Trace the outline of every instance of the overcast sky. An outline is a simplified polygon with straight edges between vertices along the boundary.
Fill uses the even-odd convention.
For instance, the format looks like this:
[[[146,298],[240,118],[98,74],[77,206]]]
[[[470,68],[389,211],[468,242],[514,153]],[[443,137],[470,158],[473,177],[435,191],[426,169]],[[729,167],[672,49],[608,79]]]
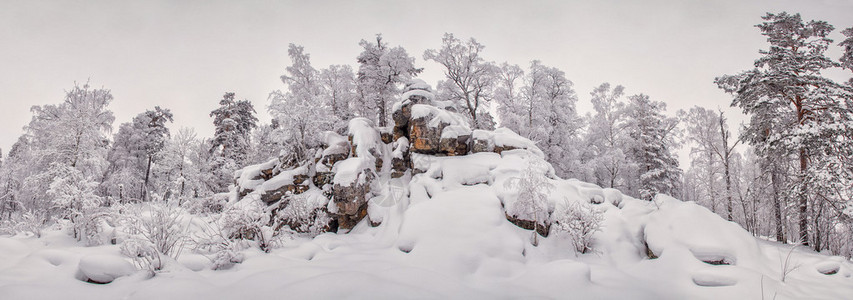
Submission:
[[[589,91],[602,82],[625,85],[628,94],[643,93],[668,104],[670,114],[693,105],[727,108],[731,98],[713,85],[713,77],[750,69],[759,49],[768,46],[754,26],[765,12],[800,12],[804,19],[826,20],[838,29],[831,35],[838,43],[841,29],[853,26],[853,1],[464,1],[321,1],[1,1],[0,9],[0,146],[5,154],[31,118],[30,106],[61,102],[75,81],[110,89],[116,100],[110,105],[116,116],[114,128],[141,112],[157,105],[171,109],[176,116],[172,128],[195,127],[200,136],[211,137],[213,130],[210,114],[226,90],[236,92],[238,98],[252,100],[262,122],[269,122],[267,94],[284,86],[279,79],[288,63],[287,44],[303,44],[317,69],[333,64],[356,64],[360,41],[380,32],[391,46],[402,45],[425,71],[420,77],[433,84],[443,76],[437,64],[423,62],[422,55],[425,49],[437,48],[445,31],[462,38],[474,37],[486,46],[484,54],[488,60],[528,65],[533,58],[562,69],[575,85],[582,111],[590,108]],[[829,53],[836,60],[841,52],[834,45]],[[847,76],[843,71],[830,76]]]

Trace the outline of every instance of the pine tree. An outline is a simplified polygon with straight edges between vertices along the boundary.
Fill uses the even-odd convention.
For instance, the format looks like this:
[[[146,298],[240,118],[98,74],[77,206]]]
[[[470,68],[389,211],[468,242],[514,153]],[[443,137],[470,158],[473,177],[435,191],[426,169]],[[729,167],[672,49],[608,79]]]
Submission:
[[[842,57],[840,58],[841,66],[846,69],[853,71],[853,27],[843,30],[842,32],[847,38],[839,44],[844,50]],[[848,85],[853,86],[853,78],[848,80]]]
[[[173,114],[167,109],[163,109],[158,106],[153,110],[148,110],[135,116],[131,122],[122,124],[114,139],[113,145],[108,155],[108,159],[111,164],[105,179],[105,185],[108,192],[122,201],[128,196],[132,199],[147,200],[152,179],[151,172],[152,168],[155,164],[169,137],[169,132],[165,122],[173,122]],[[130,188],[138,186],[138,198],[132,195],[136,192]]]
[[[253,106],[248,100],[235,101],[235,93],[225,93],[219,107],[211,112],[209,116],[214,117],[215,134],[211,141],[209,150],[213,156],[213,172],[216,178],[210,188],[214,191],[225,191],[230,183],[233,171],[244,164],[250,147],[251,130],[257,127],[257,120]]]
[[[629,134],[634,142],[630,151],[631,157],[638,167],[639,183],[638,196],[645,200],[652,200],[658,193],[673,195],[677,190],[677,186],[680,181],[681,171],[678,167],[678,162],[673,152],[676,145],[677,129],[677,119],[667,117],[663,114],[666,105],[662,102],[651,101],[647,95],[640,94],[629,96],[628,113],[630,120],[628,126]]]
[[[837,145],[835,138],[841,132],[848,131],[850,114],[850,90],[822,76],[821,71],[839,65],[824,54],[832,40],[826,37],[833,30],[832,26],[823,21],[804,22],[798,14],[783,13],[777,14],[769,13],[762,18],[766,21],[757,26],[770,44],[770,49],[759,51],[763,56],[755,62],[755,69],[732,76],[723,76],[716,79],[718,86],[735,96],[732,105],[739,107],[751,118],[745,133],[746,140],[753,144],[763,157],[796,157],[798,164],[797,179],[790,184],[795,191],[798,210],[798,238],[804,245],[809,245],[809,201],[816,196],[810,184],[815,183],[815,173],[809,161],[818,161],[823,152]]]

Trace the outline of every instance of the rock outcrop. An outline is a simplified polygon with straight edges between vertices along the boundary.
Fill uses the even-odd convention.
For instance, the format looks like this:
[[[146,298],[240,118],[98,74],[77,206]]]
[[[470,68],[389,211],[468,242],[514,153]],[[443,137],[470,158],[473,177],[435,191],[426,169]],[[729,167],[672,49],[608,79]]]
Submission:
[[[412,161],[413,155],[426,156],[458,156],[481,152],[499,153],[516,149],[526,149],[541,156],[541,152],[532,142],[503,127],[494,131],[472,130],[468,125],[468,120],[456,111],[451,101],[436,101],[429,85],[420,80],[415,80],[405,86],[402,98],[392,108],[393,127],[379,128],[366,118],[356,118],[349,121],[345,136],[332,132],[324,133],[322,149],[318,149],[312,161],[299,164],[291,160],[279,159],[244,168],[237,175],[237,198],[255,197],[269,206],[275,206],[273,222],[299,232],[312,231],[330,231],[352,228],[369,215],[372,197],[382,195],[376,181],[385,176],[396,178],[415,175],[426,171],[416,169]],[[520,227],[536,231],[547,236],[548,224],[533,225],[535,222],[507,215],[507,219]],[[300,214],[282,213],[304,206],[311,209]],[[318,222],[308,220],[304,217],[322,219]],[[311,205],[302,205],[299,201],[309,201]]]

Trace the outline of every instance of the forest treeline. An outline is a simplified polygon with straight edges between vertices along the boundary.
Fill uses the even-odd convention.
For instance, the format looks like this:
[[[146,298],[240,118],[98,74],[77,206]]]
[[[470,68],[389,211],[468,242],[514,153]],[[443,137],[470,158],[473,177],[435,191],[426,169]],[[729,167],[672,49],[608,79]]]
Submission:
[[[561,70],[534,59],[523,67],[511,62],[497,63],[486,59],[484,46],[473,38],[463,39],[445,33],[437,48],[425,51],[420,58],[439,64],[445,76],[434,89],[438,101],[464,115],[473,129],[508,128],[537,143],[560,178],[576,178],[650,201],[660,192],[700,204],[758,236],[789,243],[800,243],[850,257],[853,253],[853,81],[838,83],[820,74],[831,67],[853,70],[853,27],[842,31],[846,39],[837,44],[827,37],[835,28],[824,21],[804,21],[799,14],[767,14],[757,27],[767,39],[767,49],[758,49],[758,59],[746,71],[713,79],[718,86],[733,97],[730,105],[740,108],[749,121],[733,132],[725,114],[717,108],[698,107],[667,114],[665,103],[643,94],[626,95],[624,86],[603,83],[590,91],[593,111],[578,112],[576,88]],[[380,34],[360,42],[363,51],[354,58],[355,65],[341,64],[319,69],[312,66],[308,51],[292,43],[287,51],[291,62],[281,77],[282,89],[270,92],[268,111],[273,118],[270,124],[259,124],[253,104],[228,91],[210,114],[216,129],[211,138],[200,138],[192,128],[171,129],[172,111],[157,106],[114,128],[115,119],[109,105],[114,100],[110,90],[76,83],[59,103],[32,107],[32,119],[0,164],[0,227],[12,230],[18,226],[47,226],[60,219],[72,222],[81,232],[99,217],[98,211],[115,203],[167,201],[199,211],[221,209],[225,198],[216,196],[233,186],[235,170],[276,157],[296,163],[313,159],[324,131],[344,132],[348,119],[364,117],[383,127],[392,124],[390,113],[404,85],[423,71],[404,47],[389,45]],[[690,147],[690,166],[679,166],[676,152],[682,146]],[[834,60],[825,54],[830,47],[842,47],[843,57]]]

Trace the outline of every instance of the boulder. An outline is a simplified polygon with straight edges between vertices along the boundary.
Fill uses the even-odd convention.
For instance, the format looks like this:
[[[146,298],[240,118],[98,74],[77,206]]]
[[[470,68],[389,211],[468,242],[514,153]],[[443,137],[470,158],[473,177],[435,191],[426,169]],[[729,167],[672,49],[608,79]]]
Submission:
[[[408,126],[409,139],[411,143],[411,151],[424,154],[462,155],[467,154],[467,146],[469,138],[464,136],[470,135],[471,130],[467,127],[467,122],[461,115],[437,108],[433,106],[420,104],[416,104],[411,107],[411,119]],[[446,148],[442,149],[442,139],[445,139]]]
[[[333,181],[332,193],[335,209],[331,212],[337,217],[339,227],[346,229],[350,229],[366,216],[367,212],[367,202],[372,195],[371,188],[371,184],[377,176],[369,159],[362,157],[353,157],[337,164],[334,169],[335,175]]]
[[[392,114],[392,118],[394,122],[393,135],[392,139],[397,140],[402,137],[406,137],[409,135],[408,128],[408,124],[411,117],[411,113],[410,110],[411,106],[411,102],[407,102],[403,101],[406,103],[402,104],[398,103],[400,107],[394,110]]]
[[[272,204],[280,200],[288,193],[295,194],[299,194],[307,191],[310,187],[308,180],[310,178],[307,165],[290,170],[284,171],[261,184],[255,192],[256,193],[260,194],[260,200],[267,204],[267,205]]]
[[[550,227],[551,226],[550,222],[543,222],[537,223],[534,221],[516,217],[517,216],[512,216],[508,214],[505,214],[507,220],[519,227],[528,230],[533,230],[535,226],[535,228],[537,233],[541,236],[546,237],[549,235]]]
[[[272,159],[263,163],[248,166],[236,172],[234,178],[235,184],[237,187],[239,198],[241,198],[257,189],[258,186],[264,182],[270,179],[279,173],[279,159]]]
[[[321,188],[331,183],[334,176],[334,173],[330,172],[316,172],[312,179],[313,184],[317,187]]]
[[[469,153],[471,138],[471,130],[466,126],[453,125],[443,128],[441,138],[439,144],[440,152],[449,156],[465,155]]]
[[[388,144],[392,143],[395,139],[393,137],[393,127],[380,127],[379,130],[381,139],[384,144]]]
[[[394,150],[392,154],[392,168],[391,178],[400,178],[405,174],[406,170],[410,169],[411,164],[409,150],[408,152],[409,145],[407,137],[402,137],[394,142]]]

